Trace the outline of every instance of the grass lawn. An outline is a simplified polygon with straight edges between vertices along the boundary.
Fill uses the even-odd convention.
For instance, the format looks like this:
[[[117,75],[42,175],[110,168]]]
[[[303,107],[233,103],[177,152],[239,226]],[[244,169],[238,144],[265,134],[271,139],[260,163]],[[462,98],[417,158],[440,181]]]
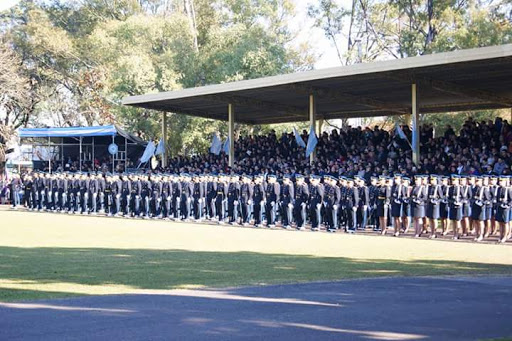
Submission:
[[[257,229],[176,223],[161,221],[148,221],[12,211],[0,208],[0,301],[62,297],[78,295],[134,293],[148,293],[179,288],[198,288],[269,284],[384,276],[478,274],[512,274],[512,245],[498,245],[402,238]]]

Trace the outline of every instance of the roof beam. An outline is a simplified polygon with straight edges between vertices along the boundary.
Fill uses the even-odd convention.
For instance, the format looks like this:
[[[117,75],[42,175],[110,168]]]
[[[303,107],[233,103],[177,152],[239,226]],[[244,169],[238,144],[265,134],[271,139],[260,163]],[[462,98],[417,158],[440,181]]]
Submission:
[[[459,85],[455,83],[439,80],[429,78],[410,75],[395,75],[397,74],[389,76],[392,78],[398,80],[405,81],[409,83],[416,83],[423,87],[431,88],[443,92],[456,95],[461,95],[466,97],[480,99],[488,102],[501,104],[507,107],[512,107],[512,99],[500,96],[488,91],[470,87]]]
[[[226,104],[231,103],[237,105],[250,107],[264,110],[269,111],[276,111],[296,117],[302,119],[306,119],[308,114],[307,108],[303,108],[299,107],[286,105],[269,101],[263,101],[256,99],[240,96],[230,95],[226,95],[209,95],[206,97],[215,101],[226,103]]]
[[[219,115],[212,114],[208,112],[200,110],[192,109],[184,109],[179,107],[171,106],[167,106],[166,104],[165,108],[154,107],[150,109],[156,110],[182,114],[187,115],[198,117],[201,117],[209,119],[221,120],[226,121],[228,120],[227,113],[226,113],[225,117],[223,117]]]
[[[350,94],[336,89],[330,89],[300,84],[287,84],[286,87],[302,94],[314,94],[320,97],[340,101],[357,104],[373,108],[390,111],[396,114],[410,114],[411,109],[401,104],[390,103],[386,102],[363,96]]]

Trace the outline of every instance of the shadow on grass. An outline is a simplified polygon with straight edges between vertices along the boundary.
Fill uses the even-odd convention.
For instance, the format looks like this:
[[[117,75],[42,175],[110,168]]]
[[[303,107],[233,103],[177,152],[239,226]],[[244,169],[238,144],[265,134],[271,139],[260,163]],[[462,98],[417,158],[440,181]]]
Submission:
[[[388,276],[448,275],[461,274],[485,274],[489,273],[512,274],[512,266],[448,261],[430,261],[366,260],[343,258],[336,258],[295,255],[266,254],[246,252],[197,252],[182,250],[101,249],[93,248],[30,248],[0,247],[0,301],[8,301],[24,299],[49,298],[92,294],[117,293],[115,288],[148,289],[159,289],[218,287],[304,282],[311,281]],[[103,292],[101,287],[111,288]]]

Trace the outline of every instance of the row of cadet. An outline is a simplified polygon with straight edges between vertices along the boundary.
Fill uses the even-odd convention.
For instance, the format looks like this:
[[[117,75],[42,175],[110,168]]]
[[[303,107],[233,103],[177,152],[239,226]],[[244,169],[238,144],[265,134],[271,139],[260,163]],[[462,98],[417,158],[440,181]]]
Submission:
[[[47,173],[33,172],[22,176],[14,175],[10,184],[13,208],[23,205],[30,210],[80,214],[96,214],[101,213],[111,216],[170,219],[188,221],[214,220],[220,224],[248,225],[274,227],[279,223],[282,228],[304,230],[307,223],[313,231],[318,231],[322,226],[331,233],[341,229],[350,233],[371,228],[384,234],[391,225],[395,236],[408,231],[412,225],[416,238],[428,232],[430,238],[436,238],[438,229],[444,235],[451,231],[455,240],[461,236],[474,235],[475,242],[498,233],[500,242],[506,242],[510,236],[509,222],[512,218],[512,192],[509,176],[458,176],[416,175],[412,184],[411,179],[398,175],[394,177],[372,177],[369,185],[360,176],[354,178],[312,175],[308,177],[302,175],[286,176],[279,180],[275,175],[246,175],[208,174],[204,175],[176,174],[143,174]]]

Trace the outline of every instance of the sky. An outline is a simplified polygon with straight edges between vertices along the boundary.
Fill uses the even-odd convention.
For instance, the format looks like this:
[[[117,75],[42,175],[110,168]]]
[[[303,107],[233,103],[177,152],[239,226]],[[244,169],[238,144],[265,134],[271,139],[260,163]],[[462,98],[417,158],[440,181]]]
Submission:
[[[298,31],[299,33],[295,43],[298,44],[302,42],[308,41],[313,48],[320,56],[315,64],[315,69],[319,69],[331,67],[340,66],[340,62],[337,56],[336,50],[334,46],[331,42],[325,35],[322,29],[313,27],[314,20],[308,17],[307,10],[310,5],[319,2],[312,0],[293,0],[296,7],[297,17],[291,24],[292,28]],[[335,0],[339,5],[345,8],[351,8],[351,0]],[[341,36],[341,42],[340,46],[342,50],[346,47],[346,42],[342,42],[344,40]]]
[[[335,48],[320,28],[314,28],[312,19],[307,16],[307,9],[310,4],[314,4],[319,0],[293,0],[295,3],[297,15],[295,19],[290,24],[293,29],[298,32],[298,35],[294,42],[295,44],[299,45],[304,42],[308,41],[319,56],[314,68],[318,69],[332,67],[340,65]],[[10,8],[21,0],[0,0],[0,11],[2,11]],[[351,0],[336,0],[340,5],[346,8],[351,6]],[[342,43],[342,49],[347,43]]]

